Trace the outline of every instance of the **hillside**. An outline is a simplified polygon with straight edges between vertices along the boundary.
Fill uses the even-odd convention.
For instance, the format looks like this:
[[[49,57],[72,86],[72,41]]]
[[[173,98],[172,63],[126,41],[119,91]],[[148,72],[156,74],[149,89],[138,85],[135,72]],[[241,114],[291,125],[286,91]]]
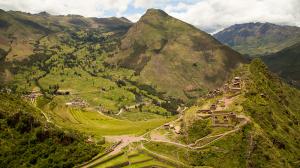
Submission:
[[[123,67],[133,69],[139,77],[138,81],[152,86],[160,92],[166,93],[166,96],[170,96],[184,100],[198,96],[204,93],[209,89],[213,89],[221,85],[227,78],[231,71],[244,61],[241,55],[228,47],[225,46],[206,33],[190,25],[172,17],[163,11],[154,9],[148,9],[146,13],[142,16],[140,20],[131,27],[122,40],[117,54],[107,60],[110,64],[114,64]]]
[[[283,78],[287,80],[290,84],[300,87],[300,43],[298,43],[290,47],[284,49],[276,53],[263,57],[263,61],[267,64],[271,71],[272,71],[276,73]]]
[[[71,130],[62,130],[47,121],[42,115],[39,110],[30,105],[17,96],[1,92],[0,93],[0,141],[1,145],[0,160],[2,167],[72,167],[77,164],[79,164],[90,159],[105,149],[100,145],[84,143],[87,138]]]
[[[6,12],[0,9],[0,49],[1,53],[0,58],[5,56],[7,61],[19,60],[23,60],[34,54],[39,40],[43,37],[60,32],[64,32],[69,33],[73,30],[100,29],[104,29],[116,32],[126,32],[128,28],[131,24],[131,22],[124,18],[87,18],[77,15],[68,15],[64,16],[60,15],[50,15],[46,12],[42,12],[38,14],[32,14],[20,12],[12,11]]]
[[[186,110],[180,118],[171,122],[167,126],[151,132],[148,141],[143,143],[145,148],[166,157],[191,166],[204,166],[220,168],[226,168],[239,167],[243,168],[252,167],[263,168],[270,167],[299,167],[299,152],[300,154],[299,137],[300,132],[299,125],[300,117],[299,112],[300,92],[280,80],[277,76],[270,73],[261,60],[254,60],[250,64],[244,65],[238,69],[233,73],[232,78],[237,77],[241,77],[240,91],[227,90],[225,85],[221,88],[225,89],[222,94],[211,97],[203,98],[199,98],[198,103]],[[216,108],[211,108],[214,104]],[[179,128],[179,133],[175,130]]]
[[[296,43],[300,41],[300,27],[278,25],[270,23],[262,23],[256,22],[258,23],[251,23],[237,24],[229,27],[215,34],[214,33],[214,37],[223,43],[231,47],[240,53],[252,56],[262,56],[268,54],[277,52]]]
[[[21,94],[24,96],[34,96],[32,104],[46,111],[53,121],[68,129],[75,129],[80,132],[87,133],[101,139],[102,135],[131,134],[140,134],[168,120],[177,113],[177,109],[180,102],[174,99],[166,99],[152,87],[137,82],[137,77],[132,70],[121,68],[114,68],[107,65],[104,61],[106,58],[114,54],[121,39],[131,24],[126,18],[108,18],[104,19],[98,18],[86,18],[74,15],[60,16],[53,16],[46,13],[42,13],[34,15],[20,12],[5,12],[5,14],[16,18],[28,17],[28,20],[33,21],[42,25],[43,21],[52,20],[56,20],[63,28],[62,32],[50,26],[53,32],[45,35],[37,40],[34,46],[33,54],[28,56],[24,55],[24,59],[16,60],[7,60],[7,56],[1,60],[0,73],[0,87],[9,88],[15,93]],[[86,22],[97,23],[94,27],[78,24],[72,25],[68,20],[72,18],[76,18]],[[41,97],[45,102],[40,105],[36,97]],[[18,28],[17,22],[10,27]],[[105,122],[95,122],[95,117],[99,120]],[[119,124],[122,124],[127,127],[120,127]],[[107,130],[108,125],[111,129]]]

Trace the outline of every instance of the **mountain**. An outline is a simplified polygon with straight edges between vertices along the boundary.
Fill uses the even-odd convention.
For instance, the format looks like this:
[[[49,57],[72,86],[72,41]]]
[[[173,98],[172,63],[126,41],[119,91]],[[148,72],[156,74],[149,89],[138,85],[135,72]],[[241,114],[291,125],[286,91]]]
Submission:
[[[161,122],[165,120],[165,116],[169,116],[176,113],[180,101],[166,99],[152,87],[136,81],[137,77],[133,70],[122,68],[114,68],[107,66],[104,61],[107,57],[110,57],[116,53],[117,47],[124,35],[132,24],[130,21],[123,17],[119,18],[114,17],[108,18],[87,18],[76,15],[50,15],[44,12],[36,14],[31,14],[20,12],[8,12],[2,11],[2,20],[6,20],[9,26],[6,27],[7,31],[1,31],[3,37],[12,40],[28,39],[32,37],[31,49],[29,54],[8,42],[9,50],[1,49],[0,70],[0,87],[7,87],[17,93],[27,95],[33,92],[38,92],[49,98],[51,103],[57,104],[58,107],[63,107],[71,102],[79,100],[88,104],[89,108],[98,111],[100,108],[103,113],[114,116],[113,117],[131,120],[136,120],[140,118],[135,115],[146,116],[147,122]],[[125,112],[120,115],[115,115],[126,108],[136,104],[140,105],[147,104],[147,106],[139,110],[133,109],[132,113],[128,114]],[[54,109],[50,108],[49,113],[53,113],[60,122],[59,108]],[[19,51],[19,55],[11,56],[13,50]],[[11,32],[15,38],[10,37],[7,32]],[[22,43],[15,43],[22,46],[27,42]],[[21,23],[16,20],[27,20]],[[44,105],[47,111],[48,105]],[[63,111],[70,113],[67,109]]]
[[[223,43],[231,47],[240,53],[252,56],[262,56],[268,54],[277,52],[298,42],[300,42],[300,27],[290,26],[278,25],[270,23],[262,23],[256,22],[258,23],[253,23],[237,24],[229,27],[215,34],[214,33],[214,37]]]
[[[172,17],[163,11],[155,9],[148,9],[141,19],[130,28],[121,42],[118,52],[113,57],[108,59],[107,62],[116,65],[127,68],[134,69],[139,76],[139,82],[150,85],[169,96],[175,97],[184,100],[204,93],[206,90],[215,88],[221,85],[227,78],[231,71],[244,61],[243,57],[238,53],[228,47],[223,45],[208,34],[186,23]]]
[[[267,64],[271,71],[273,71],[293,85],[300,87],[300,41],[299,43],[295,44],[276,53],[263,57],[263,61]]]
[[[69,15],[65,16],[61,15],[50,15],[46,12],[42,12],[38,14],[32,14],[20,12],[12,11],[6,12],[0,9],[0,51],[1,53],[0,58],[5,56],[7,61],[20,60],[26,59],[29,56],[34,54],[35,44],[36,46],[38,41],[43,37],[60,32],[69,32],[76,29],[79,30],[91,29],[89,30],[98,29],[103,29],[110,30],[115,32],[119,32],[126,31],[130,27],[132,23],[125,18],[118,18],[114,17],[110,18],[87,18],[77,15]]]

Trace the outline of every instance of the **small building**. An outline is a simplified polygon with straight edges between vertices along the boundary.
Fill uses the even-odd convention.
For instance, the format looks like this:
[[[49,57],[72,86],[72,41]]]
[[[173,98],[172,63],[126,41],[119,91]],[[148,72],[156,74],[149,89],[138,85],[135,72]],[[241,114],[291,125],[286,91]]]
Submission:
[[[174,127],[174,131],[176,134],[180,134],[181,130],[181,127],[180,126],[176,126]]]
[[[169,128],[170,124],[169,123],[165,123],[164,126],[165,128]]]
[[[83,100],[79,98],[76,98],[71,101],[64,104],[67,106],[80,107],[82,108],[88,106],[88,103]]]
[[[212,104],[210,107],[210,110],[216,110],[217,106],[216,104]]]
[[[208,113],[212,111],[209,109],[201,109],[196,112],[201,113]]]

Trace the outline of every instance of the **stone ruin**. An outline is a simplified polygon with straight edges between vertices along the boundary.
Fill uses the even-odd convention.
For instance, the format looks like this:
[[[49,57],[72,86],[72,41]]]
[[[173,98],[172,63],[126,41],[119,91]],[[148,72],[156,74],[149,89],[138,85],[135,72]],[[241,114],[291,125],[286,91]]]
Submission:
[[[66,106],[75,107],[79,107],[83,108],[88,106],[88,103],[80,98],[76,98],[71,101],[66,103]]]

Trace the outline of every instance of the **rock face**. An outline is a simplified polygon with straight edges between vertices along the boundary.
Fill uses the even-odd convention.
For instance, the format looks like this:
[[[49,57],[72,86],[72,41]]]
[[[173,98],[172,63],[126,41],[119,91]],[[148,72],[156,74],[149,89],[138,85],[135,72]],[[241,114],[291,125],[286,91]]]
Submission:
[[[300,41],[300,28],[293,26],[283,26],[270,23],[246,23],[244,24],[237,24],[229,27],[215,34],[214,37],[223,43],[232,47],[237,51],[243,54],[246,54],[252,56],[261,56],[270,53],[274,53],[285,48],[290,46]]]
[[[188,24],[170,16],[162,10],[150,9],[142,16],[140,20],[131,27],[121,42],[118,53],[106,62],[128,68],[134,69],[139,76],[140,83],[151,85],[167,95],[184,100],[190,97],[197,96],[207,89],[211,89],[219,86],[225,81],[232,70],[244,61],[243,57],[238,53],[228,47],[223,45],[218,41],[208,34]]]

